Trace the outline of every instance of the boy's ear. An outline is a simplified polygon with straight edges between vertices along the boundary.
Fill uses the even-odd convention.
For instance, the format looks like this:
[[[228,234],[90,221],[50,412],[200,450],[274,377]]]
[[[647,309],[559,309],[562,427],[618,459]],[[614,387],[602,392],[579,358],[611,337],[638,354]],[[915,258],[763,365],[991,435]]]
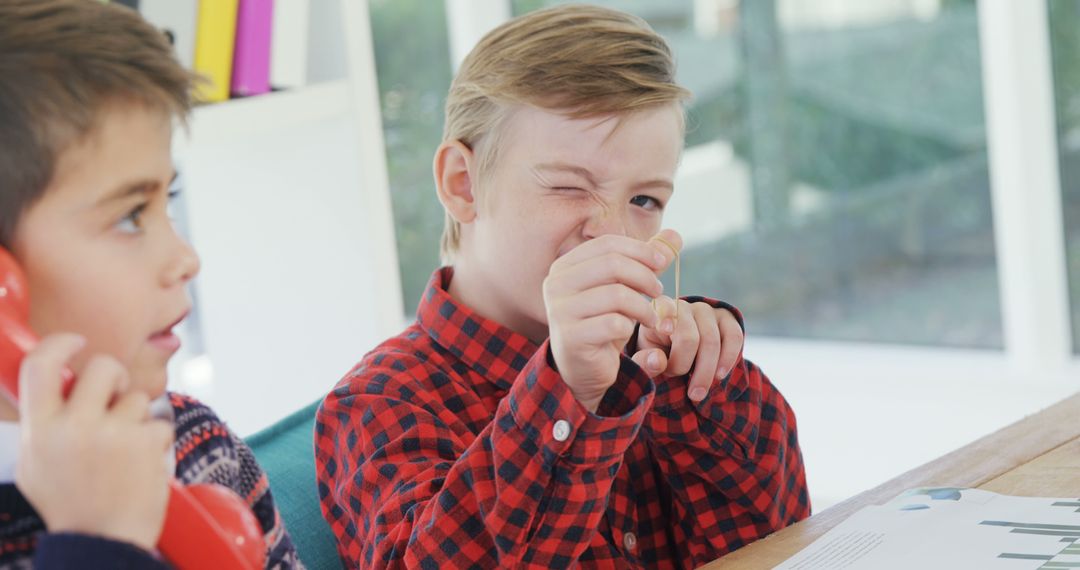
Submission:
[[[475,160],[473,151],[461,141],[451,140],[442,143],[436,152],[433,167],[438,198],[447,212],[459,223],[468,223],[474,220],[478,212],[473,188],[473,181]]]

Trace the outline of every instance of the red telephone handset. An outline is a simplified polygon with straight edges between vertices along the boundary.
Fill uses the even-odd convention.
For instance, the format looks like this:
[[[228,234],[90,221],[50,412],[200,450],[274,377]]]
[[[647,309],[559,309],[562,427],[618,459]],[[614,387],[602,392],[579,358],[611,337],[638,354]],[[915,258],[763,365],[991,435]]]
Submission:
[[[245,502],[228,488],[215,484],[198,484],[185,487],[174,479],[170,483],[170,493],[164,526],[157,546],[165,559],[182,570],[214,568],[254,570],[263,568],[265,561],[265,545],[259,524]],[[38,341],[29,327],[29,297],[24,274],[9,252],[0,247],[0,394],[5,394],[14,404],[18,398],[18,378],[21,359]],[[74,375],[65,370],[69,381],[74,380]]]

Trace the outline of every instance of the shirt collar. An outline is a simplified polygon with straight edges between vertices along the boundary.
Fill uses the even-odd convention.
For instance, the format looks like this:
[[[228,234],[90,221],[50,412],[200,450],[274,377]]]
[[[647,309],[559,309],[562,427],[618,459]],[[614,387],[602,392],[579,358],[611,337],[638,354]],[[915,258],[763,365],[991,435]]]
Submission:
[[[492,320],[482,317],[471,308],[452,298],[448,291],[453,274],[453,267],[443,267],[433,273],[417,309],[417,320],[421,326],[434,341],[455,356],[481,376],[501,388],[508,390],[517,376],[539,347],[527,338]]]

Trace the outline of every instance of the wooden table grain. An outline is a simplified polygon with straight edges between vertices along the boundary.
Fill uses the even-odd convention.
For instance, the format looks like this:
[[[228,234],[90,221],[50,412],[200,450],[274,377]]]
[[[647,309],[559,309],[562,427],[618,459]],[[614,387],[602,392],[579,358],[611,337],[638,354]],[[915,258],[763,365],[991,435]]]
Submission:
[[[772,568],[792,556],[863,507],[885,503],[907,489],[926,486],[978,488],[999,493],[1023,496],[1080,497],[1080,394],[1076,394],[1048,408],[856,496],[701,567],[703,570]]]

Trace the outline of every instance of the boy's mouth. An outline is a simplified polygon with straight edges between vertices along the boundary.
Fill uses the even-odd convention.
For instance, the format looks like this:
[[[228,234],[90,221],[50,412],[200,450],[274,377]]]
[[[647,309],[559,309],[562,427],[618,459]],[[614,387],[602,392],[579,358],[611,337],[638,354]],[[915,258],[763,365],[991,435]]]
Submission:
[[[152,334],[149,338],[150,344],[170,354],[174,353],[180,348],[181,342],[180,338],[173,332],[174,328],[187,317],[189,311],[185,310],[180,317],[164,328]]]

